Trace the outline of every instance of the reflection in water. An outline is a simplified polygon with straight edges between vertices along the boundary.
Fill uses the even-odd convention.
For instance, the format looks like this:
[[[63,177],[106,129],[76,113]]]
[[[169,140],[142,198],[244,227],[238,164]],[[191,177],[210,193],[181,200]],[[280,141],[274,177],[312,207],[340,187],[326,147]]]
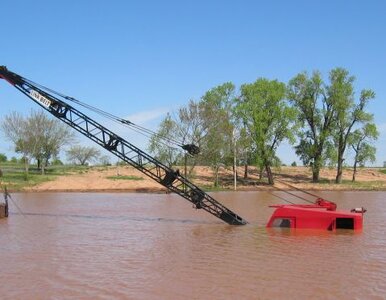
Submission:
[[[384,192],[331,192],[320,195],[338,203],[340,210],[363,206],[367,207],[363,232],[340,230],[335,232],[308,230],[266,229],[265,224],[274,210],[267,205],[280,203],[280,199],[264,192],[239,192],[235,193],[215,193],[215,198],[251,222],[245,226],[230,226],[202,211],[192,209],[190,204],[174,195],[60,193],[14,194],[14,198],[23,212],[22,216],[11,203],[11,214],[9,218],[0,220],[1,248],[0,294],[2,299],[80,299],[272,299],[298,299],[302,298],[323,299],[382,299],[386,293],[386,240],[383,229],[386,216],[386,208],[383,204]]]

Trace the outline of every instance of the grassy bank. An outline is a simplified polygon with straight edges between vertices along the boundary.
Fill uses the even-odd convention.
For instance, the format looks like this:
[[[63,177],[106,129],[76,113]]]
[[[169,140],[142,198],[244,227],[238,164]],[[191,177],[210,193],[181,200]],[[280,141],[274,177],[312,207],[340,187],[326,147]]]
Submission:
[[[36,186],[42,183],[55,180],[58,176],[68,176],[74,174],[80,174],[87,173],[90,167],[84,166],[67,166],[61,165],[48,167],[45,171],[45,174],[43,175],[36,165],[30,165],[28,173],[27,173],[23,164],[13,163],[2,163],[0,166],[2,173],[2,177],[0,178],[2,185],[6,185],[10,190],[16,191],[20,191],[26,188]]]

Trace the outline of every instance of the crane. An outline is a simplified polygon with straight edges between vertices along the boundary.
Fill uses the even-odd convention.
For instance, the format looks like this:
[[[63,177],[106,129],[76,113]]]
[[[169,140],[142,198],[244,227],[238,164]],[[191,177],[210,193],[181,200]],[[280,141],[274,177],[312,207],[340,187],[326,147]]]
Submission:
[[[77,109],[69,104],[67,101],[78,101],[73,98],[54,91],[36,83],[8,70],[5,66],[0,66],[0,78],[5,80],[45,110],[108,151],[171,191],[179,195],[193,204],[195,208],[204,210],[227,223],[231,225],[246,225],[247,221],[226,207],[189,180],[185,177],[177,170],[170,168],[102,125]],[[184,150],[193,154],[198,152],[198,147],[192,144],[180,145]],[[126,120],[121,120],[122,123],[132,123]]]

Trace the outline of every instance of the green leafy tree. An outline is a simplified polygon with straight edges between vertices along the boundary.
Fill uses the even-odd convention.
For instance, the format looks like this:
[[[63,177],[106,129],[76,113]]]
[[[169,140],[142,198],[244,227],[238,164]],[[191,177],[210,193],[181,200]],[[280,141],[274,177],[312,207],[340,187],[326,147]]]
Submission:
[[[371,123],[367,123],[366,125],[359,129],[357,129],[351,133],[348,139],[348,144],[351,146],[355,153],[354,160],[352,180],[354,183],[357,171],[357,166],[364,166],[366,162],[370,161],[371,162],[375,162],[376,158],[375,153],[376,155],[376,148],[370,143],[377,139],[379,135],[378,131],[375,124]]]
[[[256,158],[264,167],[267,174],[269,184],[274,184],[274,180],[271,168],[279,161],[276,155],[276,149],[283,140],[288,139],[291,143],[294,142],[294,122],[296,118],[296,111],[288,105],[285,99],[286,93],[286,85],[276,80],[270,80],[261,78],[250,84],[244,84],[241,88],[241,96],[238,101],[236,111],[245,123],[252,138],[257,157]]]
[[[240,120],[236,117],[236,128],[238,132],[238,138],[236,141],[237,145],[236,150],[240,159],[241,162],[244,166],[244,174],[243,178],[248,180],[248,166],[252,164],[253,164],[254,152],[253,145],[253,141],[249,133],[246,124]]]
[[[29,164],[31,157],[31,148],[28,142],[28,129],[25,118],[21,114],[16,112],[12,112],[4,117],[0,127],[6,139],[10,141],[14,144],[15,151],[22,154],[23,156],[24,165],[25,169],[25,173],[28,174],[29,170]]]
[[[172,146],[167,143],[167,139],[174,138],[173,136],[177,131],[177,125],[175,121],[173,121],[170,114],[167,114],[166,118],[162,121],[156,134],[151,137],[148,148],[151,153],[155,155],[156,158],[166,164],[170,167],[174,166],[181,161],[182,155],[181,149],[176,148]]]
[[[198,163],[205,164],[207,163],[205,156],[205,151],[203,151],[205,140],[205,138],[208,133],[208,123],[204,121],[202,110],[203,110],[201,100],[197,101],[190,100],[187,106],[180,108],[178,112],[178,119],[176,120],[177,126],[177,137],[185,144],[193,144],[200,148],[200,153],[195,155],[187,155],[185,152],[185,158],[186,162],[189,166],[188,175],[192,173],[195,167]]]
[[[43,175],[45,172],[45,168],[51,158],[55,158],[59,153],[60,149],[67,144],[75,140],[75,136],[71,128],[54,119],[49,118],[42,110],[38,111],[32,111],[30,115],[26,120],[28,131],[26,135],[26,142],[29,146],[29,150],[33,158],[37,160],[39,168]]]
[[[190,100],[187,106],[182,107],[178,110],[178,114],[175,120],[177,126],[175,136],[184,144],[192,144],[196,145],[200,147],[205,136],[207,131],[202,119],[200,102]]]
[[[1,153],[0,154],[0,162],[5,163],[3,162],[7,162],[7,156],[5,154]]]
[[[234,149],[233,145],[234,125],[232,122],[233,117],[232,112],[232,107],[234,100],[235,87],[232,83],[228,82],[213,88],[205,93],[200,102],[200,117],[206,132],[205,136],[203,137],[202,150],[202,157],[206,164],[210,165],[214,172],[214,185],[219,186],[219,170],[222,165],[226,166],[233,165],[233,161]]]
[[[151,139],[149,145],[149,149],[157,158],[171,166],[181,162],[183,158],[183,154],[180,149],[172,146],[168,143],[169,138],[183,145],[188,144],[194,144],[200,148],[200,153],[196,155],[184,155],[190,168],[187,174],[190,174],[197,163],[211,166],[214,171],[214,184],[218,186],[218,172],[221,165],[226,165],[232,163],[232,132],[233,128],[232,119],[232,106],[235,88],[232,83],[225,83],[214,88],[205,93],[198,102],[192,100],[185,106],[179,109],[177,115],[172,117],[169,113],[161,123],[156,133]]]
[[[371,121],[373,118],[372,114],[365,112],[366,107],[369,101],[375,97],[375,93],[370,90],[362,90],[360,96],[358,103],[356,104],[354,100],[354,89],[353,85],[355,80],[355,76],[350,76],[347,70],[340,68],[335,68],[330,73],[330,86],[327,87],[327,95],[331,98],[334,103],[336,113],[334,134],[333,136],[337,151],[337,168],[336,183],[341,183],[342,179],[344,156],[347,146],[349,137],[354,127],[358,123],[363,123]]]
[[[6,138],[14,143],[15,147],[15,151],[22,154],[25,164],[26,172],[28,175],[29,163],[32,158],[36,159],[43,174],[46,166],[50,158],[55,157],[63,146],[74,140],[74,134],[70,128],[60,122],[60,121],[48,118],[43,111],[31,111],[30,115],[25,117],[18,113],[14,112],[6,116],[1,124],[1,128]]]
[[[0,153],[0,163],[8,162],[7,161],[7,156],[4,154]],[[1,168],[0,171],[0,177],[4,176],[3,175]]]
[[[65,164],[58,158],[54,158],[52,161],[52,165],[57,166],[61,166]]]
[[[186,152],[184,154],[181,150],[181,145],[194,145],[201,149],[201,144],[206,133],[200,113],[200,106],[199,102],[190,100],[187,105],[180,108],[176,115],[167,114],[165,118],[161,123],[155,135],[150,140],[148,148],[156,157],[170,166],[181,163],[183,156],[185,166],[189,166],[189,170],[187,170],[185,175],[190,175],[200,158],[202,154],[191,155]],[[178,145],[176,147],[176,141]]]
[[[326,145],[330,139],[332,130],[335,113],[335,109],[333,99],[327,96],[325,90],[323,81],[319,72],[315,71],[310,77],[306,71],[297,75],[288,83],[288,97],[292,104],[298,111],[298,119],[300,126],[304,129],[299,132],[299,144],[295,147],[296,153],[303,162],[304,165],[311,166],[312,172],[312,182],[318,182],[320,170],[324,163],[326,155]]]

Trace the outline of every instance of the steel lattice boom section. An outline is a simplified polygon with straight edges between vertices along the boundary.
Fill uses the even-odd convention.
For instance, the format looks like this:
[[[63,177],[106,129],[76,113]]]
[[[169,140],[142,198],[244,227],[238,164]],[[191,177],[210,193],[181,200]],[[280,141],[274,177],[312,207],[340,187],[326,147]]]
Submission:
[[[92,119],[62,100],[48,92],[36,86],[21,76],[9,71],[4,67],[0,67],[0,76],[16,87],[20,91],[36,103],[56,117],[104,148],[171,191],[176,193],[192,203],[197,208],[202,209],[221,219],[227,223],[233,225],[243,225],[247,223],[244,219],[220,203],[191,182],[177,171],[173,170],[111,131]]]

